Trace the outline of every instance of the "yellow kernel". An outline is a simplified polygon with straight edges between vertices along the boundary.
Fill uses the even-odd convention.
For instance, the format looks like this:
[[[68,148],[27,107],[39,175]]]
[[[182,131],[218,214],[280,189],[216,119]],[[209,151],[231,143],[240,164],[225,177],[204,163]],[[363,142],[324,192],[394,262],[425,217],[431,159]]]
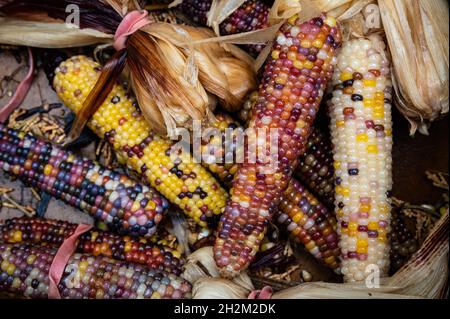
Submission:
[[[388,205],[383,204],[379,206],[379,209],[380,213],[385,214],[388,212],[389,212],[390,208]]]
[[[132,246],[131,242],[126,242],[124,247],[124,251],[127,252],[131,251],[132,247]]]
[[[348,236],[352,237],[356,237],[358,234],[357,230],[349,230],[347,234],[348,234]]]
[[[278,50],[273,50],[271,54],[272,58],[275,59],[279,59],[279,57],[280,51]]]
[[[298,69],[302,69],[303,67],[303,63],[299,60],[295,60],[293,63],[294,67],[296,67]]]
[[[0,268],[4,271],[6,271],[7,267],[8,267],[9,263],[7,260],[3,260],[1,264],[0,263]]]
[[[296,56],[297,56],[296,52],[290,51],[289,51],[287,55],[287,57],[289,60],[294,61],[296,60]]]
[[[371,230],[378,230],[379,225],[378,224],[377,222],[372,222],[374,221],[368,223],[368,229]]]
[[[356,242],[357,247],[368,247],[368,241],[364,239],[357,239],[357,244]]]
[[[305,48],[311,48],[312,44],[312,42],[310,40],[306,39],[305,39],[301,41],[301,46]]]
[[[366,247],[357,247],[356,252],[359,254],[366,254],[368,250],[368,248]]]
[[[385,132],[386,136],[391,136],[392,134],[392,130],[390,129],[386,129]]]
[[[333,165],[335,169],[339,169],[341,165],[341,162],[339,161],[335,161],[333,164]]]
[[[386,229],[382,228],[381,227],[378,231],[378,235],[381,236],[386,236],[387,234],[387,233]]]
[[[375,105],[373,109],[374,112],[379,113],[384,113],[384,105],[382,104],[378,104],[380,105]]]
[[[345,81],[353,79],[353,74],[351,72],[347,72],[345,71],[340,74],[340,80],[344,82]]]
[[[13,237],[13,241],[16,243],[18,243],[22,241],[22,232],[19,230],[18,230],[14,232]]]
[[[320,49],[320,47],[321,49],[323,45],[323,41],[322,41],[318,39],[317,39],[313,41],[312,45],[315,47]]]
[[[315,243],[312,241],[308,242],[305,246],[305,248],[309,251],[310,251],[316,247]]]
[[[331,27],[335,27],[336,26],[336,22],[335,18],[331,16],[327,16],[327,17],[324,21],[324,23]]]
[[[362,212],[369,212],[370,210],[370,205],[366,204],[361,204],[359,210]]]
[[[339,127],[343,127],[345,124],[345,122],[341,120],[342,121],[336,121],[336,126]]]
[[[366,107],[373,107],[374,105],[374,100],[369,98],[367,98],[363,100],[363,106]]]
[[[380,112],[374,112],[373,115],[374,119],[383,119],[384,117],[384,113]]]
[[[368,141],[368,137],[366,133],[360,133],[362,134],[357,134],[356,137],[356,141],[361,142],[366,142]]]
[[[350,190],[348,188],[344,187],[343,187],[341,193],[342,191],[342,195],[344,196],[348,196],[350,194]]]
[[[85,260],[81,261],[80,262],[78,268],[80,272],[85,272],[88,266],[88,262]]]
[[[348,226],[348,230],[351,231],[356,231],[358,227],[358,224],[355,222],[349,222]]]
[[[367,148],[367,152],[370,153],[374,154],[378,153],[378,149],[377,145],[368,145]]]
[[[298,223],[303,216],[303,214],[302,213],[298,213],[292,217],[293,222]]]
[[[376,85],[376,80],[370,79],[367,79],[363,80],[363,85],[367,87],[375,87]]]
[[[304,128],[306,126],[306,122],[300,119],[301,120],[297,121],[296,126],[298,128]]]
[[[376,92],[374,95],[374,97],[376,100],[380,100],[384,101],[384,92]]]
[[[283,85],[285,84],[287,80],[287,76],[284,75],[286,74],[281,74],[275,78],[275,82],[278,84],[282,84]]]
[[[314,67],[314,63],[308,60],[303,63],[304,67],[308,69],[312,69]]]
[[[53,168],[52,165],[48,164],[44,167],[44,173],[45,175],[49,175],[51,172]]]
[[[6,271],[9,275],[13,275],[14,272],[16,268],[14,264],[11,263],[7,266]]]
[[[379,235],[378,238],[379,241],[382,242],[386,242],[387,238],[386,235]]]
[[[288,23],[292,25],[295,25],[295,23],[298,17],[298,14],[296,14],[292,16],[288,19]]]

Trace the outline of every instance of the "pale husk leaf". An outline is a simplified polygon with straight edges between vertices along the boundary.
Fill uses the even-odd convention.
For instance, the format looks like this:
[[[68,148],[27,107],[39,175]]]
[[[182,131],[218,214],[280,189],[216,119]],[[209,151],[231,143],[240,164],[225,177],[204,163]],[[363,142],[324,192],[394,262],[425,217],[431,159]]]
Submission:
[[[428,1],[410,0],[391,1],[381,0],[379,2],[381,16],[393,61],[395,79],[394,84],[398,109],[411,121],[411,135],[420,126],[426,125],[428,121],[432,121],[443,115],[448,113],[449,104],[448,97],[449,93],[448,86],[449,50],[448,25],[449,16],[448,5],[444,0],[432,0]]]
[[[237,284],[228,280],[220,278],[201,278],[195,282],[192,289],[192,298],[195,299],[245,299],[249,294],[252,290],[248,290]]]
[[[79,29],[76,25],[63,23],[33,21],[29,21],[16,18],[12,18],[0,17],[0,43],[5,44],[12,45],[37,47],[46,48],[61,48],[76,47],[104,43],[111,43],[113,36],[93,29]]]
[[[214,32],[218,35],[220,35],[219,25],[230,15],[243,4],[247,0],[212,0],[211,6],[209,11],[207,15],[207,25],[213,28]]]
[[[188,256],[183,272],[182,277],[191,283],[194,284],[199,280],[206,277],[210,277],[214,278],[219,279],[220,275],[213,256],[213,247],[209,246],[198,249]],[[254,289],[253,285],[249,277],[246,272],[242,272],[231,281],[228,281],[237,285],[246,290],[250,291]]]
[[[130,40],[134,41],[135,48],[131,52],[139,57],[129,58],[128,62],[131,68],[131,82],[143,114],[155,130],[160,134],[167,135],[172,138],[177,137],[176,128],[180,126],[190,127],[193,120],[202,120],[207,113],[208,99],[206,92],[192,71],[186,69],[193,66],[188,63],[188,59],[179,48],[164,39],[153,37],[148,37],[142,33],[136,34]],[[151,33],[152,24],[143,28],[142,31]]]
[[[240,49],[231,45],[222,46],[213,41],[207,41],[214,36],[214,32],[206,28],[196,28],[188,26],[176,26],[169,24],[153,24],[149,26],[152,30],[151,34],[158,38],[164,39],[169,42],[173,43],[182,49],[186,57],[192,57],[195,65],[194,70],[198,69],[198,77],[201,83],[207,91],[217,96],[222,103],[223,107],[231,111],[239,108],[242,104],[247,93],[255,89],[257,85],[256,79],[256,75],[252,68],[252,59]]]

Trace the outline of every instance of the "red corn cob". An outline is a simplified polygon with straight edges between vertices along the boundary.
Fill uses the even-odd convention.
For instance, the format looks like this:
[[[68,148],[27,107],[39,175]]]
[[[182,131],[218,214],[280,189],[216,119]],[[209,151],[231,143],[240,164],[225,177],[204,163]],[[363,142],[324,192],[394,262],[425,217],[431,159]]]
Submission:
[[[301,24],[296,14],[282,26],[272,47],[271,56],[266,64],[256,103],[249,126],[250,129],[259,130],[248,136],[248,147],[261,146],[261,132],[270,137],[270,129],[277,129],[278,136],[276,141],[278,148],[276,161],[273,165],[273,156],[269,164],[260,162],[252,163],[249,159],[253,154],[247,151],[244,163],[240,166],[234,179],[230,199],[219,224],[219,234],[214,247],[214,257],[223,277],[233,277],[248,266],[254,257],[264,236],[268,224],[281,199],[281,195],[287,187],[298,157],[304,152],[320,102],[325,87],[333,72],[334,52],[340,43],[341,37],[334,18],[323,15]],[[255,136],[259,135],[259,141]]]
[[[340,251],[338,247],[338,237],[336,231],[337,222],[333,211],[330,211],[316,199],[313,195],[309,193],[301,183],[292,178],[287,189],[283,193],[274,221],[284,228],[307,249],[315,258],[324,263],[332,269],[338,271]],[[208,146],[219,146],[215,151],[211,159],[216,161],[202,161],[203,165],[216,174],[222,183],[229,186],[238,168],[237,162],[229,163],[224,162],[226,158],[238,158],[238,152],[242,152],[240,147],[236,147],[235,139],[227,138],[226,129],[233,129],[237,133],[244,130],[234,121],[232,117],[222,113],[215,114],[217,121],[213,126],[222,134],[202,142],[209,142]],[[322,156],[321,133],[314,131],[308,142],[308,151],[301,157],[301,161],[308,152],[308,156],[305,164],[308,174],[311,169],[312,161],[310,157],[313,157],[315,164]],[[202,145],[202,153],[207,151],[206,145]],[[312,176],[320,174],[320,170],[312,173]],[[316,187],[320,190],[318,183]],[[316,149],[316,145],[321,148]]]
[[[333,155],[330,138],[320,131],[316,126],[310,136],[304,154],[299,157],[299,163],[294,173],[296,177],[306,185],[311,192],[315,195],[325,204],[330,208],[334,207],[334,176]],[[242,109],[239,114],[239,118],[244,122],[248,122],[252,110],[258,98],[258,92],[256,91],[250,94],[244,104]]]
[[[180,253],[164,246],[151,243],[147,239],[134,240],[127,236],[120,236],[105,232],[92,230],[81,235],[78,240],[77,248],[77,252],[110,257],[117,260],[143,264],[153,269],[164,271],[178,275],[181,273],[182,261],[173,255]],[[64,221],[56,220],[23,217],[6,220],[4,224],[0,226],[0,240],[9,243],[23,243],[27,242],[36,243],[44,243],[52,245],[60,246],[64,240],[73,234],[78,225]]]
[[[268,26],[268,14],[270,7],[260,0],[247,0],[234,12],[220,24],[220,35],[227,35],[245,32],[261,29]],[[206,25],[207,19],[207,14],[209,11],[211,6],[212,0],[184,0],[180,6],[181,10],[195,22],[202,25]],[[256,55],[263,49],[264,45],[246,45],[245,48],[251,55]]]

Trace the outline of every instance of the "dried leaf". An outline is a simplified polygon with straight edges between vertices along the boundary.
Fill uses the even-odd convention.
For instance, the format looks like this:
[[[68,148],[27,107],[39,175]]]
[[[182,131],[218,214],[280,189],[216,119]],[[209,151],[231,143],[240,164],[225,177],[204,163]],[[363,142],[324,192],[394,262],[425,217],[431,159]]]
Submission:
[[[414,134],[415,130],[420,127],[420,131],[426,133],[427,123],[434,120],[447,113],[449,109],[449,77],[448,73],[449,63],[449,36],[448,29],[449,17],[448,4],[442,0],[421,1],[417,0],[405,0],[393,1],[379,0],[379,6],[384,28],[393,60],[395,81],[393,81],[398,108],[411,123],[411,134]]]

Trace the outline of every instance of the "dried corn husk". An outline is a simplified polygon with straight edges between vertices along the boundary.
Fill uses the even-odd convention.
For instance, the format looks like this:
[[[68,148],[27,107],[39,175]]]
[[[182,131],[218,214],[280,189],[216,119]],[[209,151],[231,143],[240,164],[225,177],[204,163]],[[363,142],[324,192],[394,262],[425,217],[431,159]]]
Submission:
[[[197,281],[206,277],[220,279],[219,271],[215,263],[213,256],[213,249],[212,245],[207,247],[204,247],[197,250],[188,256],[184,269],[182,277],[193,284],[197,282]],[[250,291],[254,289],[253,285],[249,277],[246,272],[241,272],[239,276],[235,277],[231,282],[248,291]]]
[[[192,58],[193,63],[192,68],[198,68],[198,78],[205,89],[209,92],[218,97],[223,107],[231,111],[238,109],[240,107],[245,96],[252,88],[256,88],[256,78],[255,73],[251,71],[251,67],[253,59],[237,47],[227,46],[223,47],[214,42],[208,42],[208,39],[214,37],[214,33],[210,30],[206,28],[197,28],[189,26],[182,26],[163,23],[156,23],[145,28],[145,31],[160,41],[171,43],[182,49],[186,59]],[[191,43],[207,39],[200,44],[194,45]],[[192,74],[197,70],[188,70]]]
[[[80,29],[75,25],[71,24],[37,21],[28,21],[17,18],[0,17],[0,44],[21,45],[34,47],[55,48],[63,48],[83,46],[111,42],[113,36],[93,29]]]
[[[231,281],[225,279],[219,278],[201,278],[193,284],[192,295],[192,299],[223,299],[225,298],[230,299],[246,299],[247,297],[253,289],[249,290]]]
[[[397,1],[379,0],[380,11],[393,62],[395,79],[394,84],[398,108],[411,123],[411,135],[417,130],[426,134],[428,123],[449,112],[449,31],[448,27],[449,21],[448,3],[443,0],[431,0],[427,1],[413,0],[401,0]]]
[[[448,254],[449,250],[448,235],[449,214],[447,209],[446,214],[439,220],[419,250],[394,276],[380,279],[380,284],[378,288],[370,288],[363,283],[358,284],[352,283],[340,284],[319,282],[304,283],[272,294],[273,299],[338,298],[372,299],[387,298],[393,299],[436,298],[444,298],[448,276]],[[212,278],[199,278],[203,272],[199,270],[196,275],[190,278],[194,285],[193,298],[234,298],[245,299],[248,295],[249,287],[239,285],[236,281],[232,282],[224,279]],[[211,265],[213,256],[206,253],[202,255],[203,259],[202,264]],[[368,284],[376,284],[375,280]],[[210,266],[214,272],[214,267]]]
[[[253,59],[240,49],[232,45],[221,46],[215,42],[207,43],[213,34],[210,30],[174,25],[167,23],[153,23],[140,29],[128,38],[126,57],[126,66],[130,72],[130,79],[136,96],[145,117],[158,133],[173,138],[177,137],[177,127],[191,127],[193,121],[198,120],[206,123],[214,119],[211,108],[215,106],[215,96],[228,110],[234,110],[242,104],[247,93],[256,88],[256,75],[252,67]],[[0,43],[45,47],[57,47],[80,46],[97,43],[111,43],[115,29],[127,12],[141,9],[135,1],[108,0],[92,2],[85,0],[72,0],[80,6],[95,7],[95,11],[85,13],[81,19],[83,29],[68,27],[61,19],[65,19],[64,6],[68,0],[45,5],[36,0],[10,0],[8,5],[13,4],[7,11],[12,22],[0,28]],[[68,143],[75,138],[90,117],[95,112],[102,89],[109,82],[114,82],[115,77],[108,77],[106,81],[99,82],[93,90],[95,94],[83,104],[82,112],[85,116],[77,120],[68,139]],[[105,21],[96,18],[106,11],[111,19]],[[25,19],[19,9],[30,3]],[[110,61],[116,71],[120,71],[120,65],[114,66],[115,61]],[[194,45],[194,41],[204,41],[204,43]],[[12,38],[12,33],[21,35]],[[43,33],[48,29],[50,34]],[[98,27],[102,32],[96,31]]]

